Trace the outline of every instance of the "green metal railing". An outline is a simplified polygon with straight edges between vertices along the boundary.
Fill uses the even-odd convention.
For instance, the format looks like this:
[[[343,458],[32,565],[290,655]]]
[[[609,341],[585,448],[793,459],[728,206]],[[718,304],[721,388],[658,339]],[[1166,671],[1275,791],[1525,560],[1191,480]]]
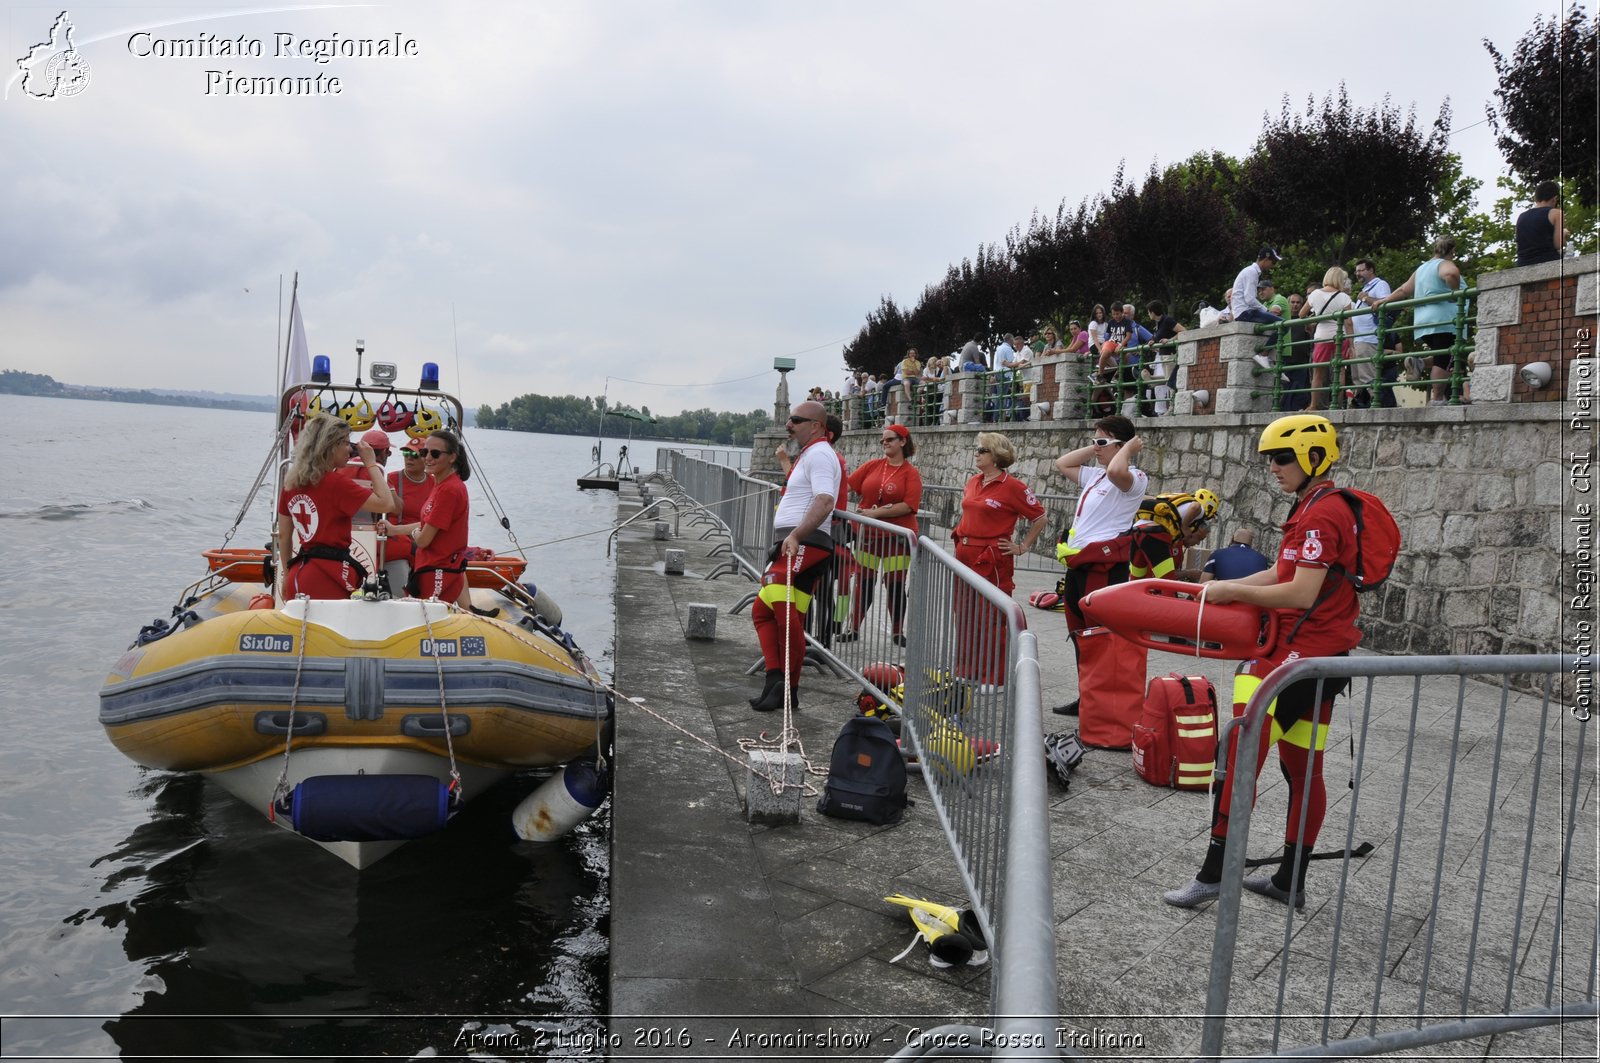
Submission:
[[[1256,326],[1256,333],[1270,338],[1271,346],[1263,350],[1262,364],[1252,373],[1257,379],[1266,378],[1251,396],[1270,396],[1273,412],[1306,406],[1293,398],[1299,395],[1315,405],[1319,389],[1313,388],[1311,375],[1317,367],[1310,362],[1316,324],[1334,322],[1333,356],[1327,364],[1326,403],[1318,404],[1327,409],[1340,409],[1355,405],[1395,405],[1383,402],[1382,395],[1397,388],[1444,386],[1444,403],[1457,406],[1466,401],[1465,392],[1474,345],[1470,335],[1470,307],[1478,289],[1470,288],[1451,293],[1387,303],[1381,308],[1361,307],[1333,313]],[[1399,311],[1442,302],[1454,302],[1453,343],[1445,349],[1417,349],[1414,338],[1418,328],[1436,329],[1436,325],[1385,326],[1385,318]],[[1375,332],[1370,334],[1377,353],[1362,357],[1345,357],[1345,342],[1358,340],[1351,320],[1370,315],[1375,318]],[[1370,382],[1343,384],[1346,368],[1370,365],[1372,372]],[[1399,380],[1400,370],[1411,357],[1424,360],[1418,381]],[[1434,356],[1449,356],[1450,369],[1446,377],[1434,382],[1429,371]],[[1297,327],[1304,327],[1306,339],[1295,340],[1294,333]],[[1371,389],[1364,402],[1359,392]]]

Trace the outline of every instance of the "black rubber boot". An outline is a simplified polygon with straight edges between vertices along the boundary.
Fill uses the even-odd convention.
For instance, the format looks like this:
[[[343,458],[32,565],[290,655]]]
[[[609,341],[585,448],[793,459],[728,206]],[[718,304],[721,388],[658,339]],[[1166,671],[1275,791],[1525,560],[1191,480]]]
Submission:
[[[759,712],[768,712],[780,710],[783,706],[785,689],[782,671],[775,673],[777,678],[763,692],[760,698],[752,703],[752,708]],[[792,710],[799,710],[798,687],[790,687],[789,691]]]
[[[760,694],[747,700],[753,708],[759,708],[762,703],[766,702],[770,694],[781,685],[783,674],[782,669],[776,670],[768,669],[765,674],[764,686]]]
[[[1278,888],[1287,892],[1292,882],[1299,893],[1303,894],[1308,865],[1308,858],[1311,854],[1309,850],[1303,850],[1298,843],[1286,842],[1284,846],[1284,854],[1279,867],[1272,877],[1272,881]],[[1299,860],[1299,868],[1295,867],[1295,860]]]

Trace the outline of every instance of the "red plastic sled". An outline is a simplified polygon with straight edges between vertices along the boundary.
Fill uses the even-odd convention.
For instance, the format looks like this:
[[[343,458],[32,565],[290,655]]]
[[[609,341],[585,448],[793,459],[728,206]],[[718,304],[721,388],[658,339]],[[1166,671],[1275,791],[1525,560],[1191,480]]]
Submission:
[[[1148,648],[1218,659],[1243,660],[1270,655],[1278,637],[1277,612],[1242,603],[1201,605],[1200,596],[1203,585],[1168,579],[1141,579],[1095,590],[1081,600],[1080,606],[1090,623],[1105,626],[1124,638]]]

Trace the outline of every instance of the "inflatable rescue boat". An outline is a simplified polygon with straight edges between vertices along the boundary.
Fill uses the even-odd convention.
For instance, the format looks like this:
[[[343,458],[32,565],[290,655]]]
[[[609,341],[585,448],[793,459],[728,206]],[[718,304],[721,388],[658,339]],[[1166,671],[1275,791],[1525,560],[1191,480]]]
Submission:
[[[350,600],[281,599],[266,550],[207,550],[208,573],[181,592],[171,617],[148,625],[114,666],[100,694],[99,719],[113,744],[133,761],[151,769],[200,772],[281,827],[300,834],[361,869],[414,838],[442,829],[465,802],[515,771],[557,766],[601,751],[612,702],[592,663],[560,626],[560,610],[532,584],[520,582],[524,560],[477,549],[466,568],[474,608],[394,596],[375,580]],[[277,453],[281,469],[298,410],[351,399],[314,384],[284,391]],[[390,385],[384,407],[432,401],[449,412],[435,422],[459,426],[459,403],[437,391],[398,392]],[[357,529],[352,553],[383,556],[371,525]]]

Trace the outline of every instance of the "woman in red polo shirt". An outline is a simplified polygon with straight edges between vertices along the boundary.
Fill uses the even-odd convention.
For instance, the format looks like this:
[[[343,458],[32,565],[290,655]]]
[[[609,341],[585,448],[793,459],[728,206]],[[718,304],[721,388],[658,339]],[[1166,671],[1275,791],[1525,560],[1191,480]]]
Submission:
[[[470,467],[457,437],[449,431],[441,430],[430,435],[420,448],[424,456],[424,469],[433,480],[433,488],[415,523],[390,525],[389,533],[409,536],[415,544],[415,556],[408,592],[412,597],[437,599],[444,602],[457,603],[466,587],[466,551],[468,543],[468,495],[463,482],[470,477]]]
[[[302,594],[314,599],[346,599],[361,586],[369,572],[351,553],[352,517],[357,511],[391,512],[397,507],[370,445],[365,440],[352,445],[347,424],[339,418],[320,414],[307,421],[298,438],[277,507],[277,549],[286,600]],[[339,474],[355,449],[369,477],[371,483]]]
[[[1009,595],[1014,591],[1014,557],[1031,550],[1045,525],[1045,510],[1028,486],[1005,472],[1017,458],[1012,442],[1001,433],[979,433],[974,463],[977,471],[964,486],[961,517],[953,534],[956,559]],[[1005,619],[988,603],[961,583],[954,598],[957,630],[956,673],[984,684],[1004,683],[1007,652]],[[1021,544],[1014,538],[1019,519],[1026,519],[1030,524]]]
[[[884,427],[881,440],[884,455],[861,464],[848,478],[850,492],[859,499],[858,513],[907,530],[914,539],[919,531],[917,518],[923,487],[919,471],[910,461],[916,450],[908,428],[897,424]],[[876,582],[881,572],[895,644],[906,645],[903,628],[906,609],[905,588],[910,559],[910,540],[877,529],[862,528],[853,554],[859,569],[859,581],[852,602],[849,630],[838,637],[841,642],[858,638],[861,621],[872,604]]]

